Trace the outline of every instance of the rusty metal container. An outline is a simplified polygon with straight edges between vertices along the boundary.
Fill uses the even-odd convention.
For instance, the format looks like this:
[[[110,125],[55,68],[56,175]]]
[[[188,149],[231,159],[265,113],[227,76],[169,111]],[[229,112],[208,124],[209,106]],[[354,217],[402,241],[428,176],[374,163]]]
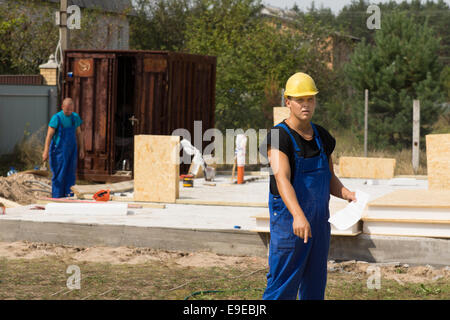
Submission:
[[[216,57],[160,51],[67,50],[64,55],[63,85],[60,98],[71,97],[74,101],[75,109],[83,121],[82,129],[85,146],[85,159],[78,162],[78,178],[95,181],[118,181],[132,178],[118,174],[124,169],[132,169],[134,148],[134,135],[145,134],[171,135],[174,130],[180,128],[187,129],[194,140],[194,121],[202,121],[202,135],[208,128],[214,128]],[[179,172],[187,172],[188,165],[182,165]]]

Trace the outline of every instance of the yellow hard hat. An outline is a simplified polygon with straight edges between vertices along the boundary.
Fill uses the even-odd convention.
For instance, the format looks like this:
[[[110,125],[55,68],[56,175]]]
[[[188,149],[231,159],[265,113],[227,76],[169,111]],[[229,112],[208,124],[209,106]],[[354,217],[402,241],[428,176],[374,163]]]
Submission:
[[[307,74],[299,72],[291,76],[287,81],[285,90],[284,95],[286,97],[290,96],[293,97],[299,97],[304,96],[315,95],[318,93],[318,89],[316,87],[314,80]]]

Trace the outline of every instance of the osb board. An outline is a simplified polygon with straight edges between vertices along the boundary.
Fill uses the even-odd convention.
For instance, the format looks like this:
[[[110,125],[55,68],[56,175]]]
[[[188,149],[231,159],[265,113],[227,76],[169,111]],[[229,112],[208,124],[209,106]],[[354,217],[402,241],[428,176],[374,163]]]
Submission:
[[[428,176],[428,190],[450,190],[450,134],[434,134],[432,135],[426,135],[427,170]]]
[[[429,208],[450,208],[450,190],[430,190],[420,189],[418,190],[396,190],[388,194],[369,202],[368,207],[406,207]]]
[[[290,109],[287,107],[274,107],[273,110],[274,126],[278,124],[284,120],[285,119],[289,118],[290,114]]]
[[[393,178],[396,160],[389,158],[379,158],[357,157],[341,157],[339,161],[339,176],[349,178],[358,178],[381,179],[389,179]]]
[[[167,202],[174,203],[179,196],[179,162],[180,140],[179,136],[147,135],[135,135],[134,165],[134,201],[144,201]]]
[[[79,196],[83,194],[94,194],[99,191],[102,190],[110,190],[112,193],[117,192],[122,192],[129,191],[133,190],[134,184],[132,180],[130,181],[126,181],[115,183],[108,184],[86,185],[75,185],[71,187],[71,189],[74,193],[75,195]]]

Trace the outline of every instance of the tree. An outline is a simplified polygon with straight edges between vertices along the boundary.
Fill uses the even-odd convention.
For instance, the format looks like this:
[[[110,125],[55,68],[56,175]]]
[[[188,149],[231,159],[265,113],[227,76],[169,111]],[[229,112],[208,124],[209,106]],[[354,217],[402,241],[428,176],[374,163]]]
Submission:
[[[184,31],[186,28],[186,21],[190,15],[195,14],[194,3],[190,0],[137,0],[135,6],[136,16],[130,18],[130,48],[143,50],[147,49],[154,50],[162,50],[177,51],[182,49],[184,44]]]
[[[389,2],[377,4],[381,12],[381,23],[383,24],[384,15],[388,14],[394,11],[401,11],[414,19],[417,24],[423,24],[427,18],[429,26],[433,28],[438,36],[441,38],[441,45],[439,51],[440,58],[447,66],[450,62],[450,32],[449,34],[450,9],[448,4],[443,0],[437,0],[437,2],[426,0],[428,1],[413,0],[409,2],[404,0],[400,3],[390,0]],[[366,21],[370,15],[366,11],[371,2],[367,0],[352,0],[351,4],[345,6],[339,13],[336,19],[336,22],[341,30],[353,36],[361,38],[365,38],[367,42],[373,44],[375,33],[373,30],[369,30],[366,26]]]
[[[384,15],[381,29],[376,31],[373,46],[364,40],[356,49],[345,69],[346,74],[361,101],[364,89],[369,89],[370,100],[369,109],[369,144],[374,148],[395,147],[411,147],[412,119],[412,105],[414,99],[419,99],[421,104],[421,135],[424,136],[431,131],[431,127],[438,117],[439,107],[443,99],[440,86],[441,65],[438,60],[439,40],[427,23],[419,24],[404,12],[395,12]],[[358,111],[358,117],[362,125],[363,103]]]
[[[216,125],[219,129],[234,128],[269,128],[273,125],[272,110],[274,101],[280,101],[280,92],[289,76],[298,71],[310,73],[316,80],[318,86],[323,89],[323,96],[327,95],[327,75],[329,71],[326,67],[326,62],[330,60],[325,49],[325,37],[319,34],[323,30],[310,21],[284,21],[282,27],[277,29],[277,22],[261,16],[261,1],[249,0],[200,0],[198,8],[203,8],[198,14],[189,17],[185,34],[185,50],[192,53],[217,56],[216,99]]]
[[[16,1],[4,1],[0,7],[0,74],[35,74],[39,73],[39,65],[48,61],[50,54],[54,53],[58,42],[58,28],[55,23],[55,13],[58,9],[57,5],[50,3],[41,3],[31,0],[18,0]],[[106,47],[105,38],[99,31],[101,25],[105,23],[101,18],[109,14],[102,12],[99,8],[83,9],[82,14],[82,26],[80,30],[70,30],[70,48],[102,48]],[[111,33],[118,27],[109,25]],[[91,30],[97,30],[97,32],[91,32]]]

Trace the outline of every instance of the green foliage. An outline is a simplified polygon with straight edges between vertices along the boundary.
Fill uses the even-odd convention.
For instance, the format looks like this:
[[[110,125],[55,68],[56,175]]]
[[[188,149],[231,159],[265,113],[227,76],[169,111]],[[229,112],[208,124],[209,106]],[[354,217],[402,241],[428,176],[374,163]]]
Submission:
[[[0,74],[31,74],[39,72],[38,68],[39,64],[46,62],[51,52],[50,45],[56,46],[57,40],[57,30],[53,23],[54,15],[50,10],[40,11],[34,1],[8,1],[0,6]]]
[[[417,0],[397,2],[391,1],[377,4],[381,12],[381,27],[383,27],[384,20],[384,16],[394,11],[402,11],[414,20],[418,24],[424,24],[428,19],[428,25],[434,29],[437,36],[441,38],[441,45],[439,49],[439,56],[447,65],[450,61],[450,35],[449,31],[450,11],[449,5],[443,0],[431,1],[423,1]],[[373,30],[369,30],[366,26],[366,21],[370,15],[366,11],[369,5],[374,2],[363,0],[352,0],[351,4],[344,7],[339,13],[336,18],[336,23],[339,28],[352,35],[361,38],[365,38],[368,43],[373,43],[376,32]]]
[[[4,1],[0,7],[0,74],[39,74],[39,65],[48,61],[49,56],[55,52],[59,37],[59,32],[55,22],[55,13],[59,9],[54,3],[31,0],[18,0],[16,1]],[[109,15],[96,8],[92,9],[81,9],[81,30],[70,30],[70,48],[105,48],[107,36],[100,30],[106,30],[107,22],[101,18]],[[114,32],[117,26],[110,24],[109,32]]]
[[[137,15],[130,18],[130,47],[134,49],[143,50],[160,50],[177,51],[182,49],[184,42],[184,31],[186,28],[186,21],[190,15],[195,14],[191,0],[161,0],[157,1],[151,0],[136,0],[135,10]]]
[[[216,125],[219,129],[232,128],[267,128],[272,126],[272,106],[279,105],[281,89],[290,75],[299,71],[307,72],[315,79],[323,97],[327,95],[327,73],[326,62],[330,60],[324,49],[325,45],[324,29],[307,19],[303,19],[300,29],[300,20],[279,30],[273,20],[260,16],[261,6],[259,1],[249,0],[201,0],[201,13],[189,17],[186,32],[185,47],[188,52],[217,56],[216,111]]]
[[[373,148],[411,146],[412,118],[412,104],[414,99],[419,99],[421,104],[421,136],[424,136],[431,131],[431,126],[437,119],[442,98],[439,75],[441,71],[441,66],[438,59],[439,40],[433,31],[427,24],[418,24],[403,12],[395,12],[384,15],[381,29],[376,32],[374,39],[374,45],[367,44],[365,40],[358,46],[352,56],[351,61],[345,68],[346,74],[361,101],[364,89],[369,89],[369,143]],[[363,102],[357,111],[358,125],[363,126]]]

